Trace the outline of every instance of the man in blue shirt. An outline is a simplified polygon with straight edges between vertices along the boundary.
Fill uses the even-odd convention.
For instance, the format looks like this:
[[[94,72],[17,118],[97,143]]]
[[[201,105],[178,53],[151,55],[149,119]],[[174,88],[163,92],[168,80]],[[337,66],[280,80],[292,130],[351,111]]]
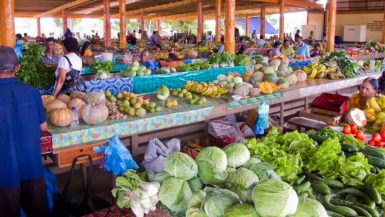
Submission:
[[[308,45],[304,43],[303,39],[304,38],[300,37],[296,40],[298,41],[298,45],[296,55],[298,56],[307,57],[305,58],[310,58],[310,53]]]
[[[146,67],[146,68],[151,70],[151,74],[153,75],[155,71],[155,67],[153,61],[152,61],[148,58],[150,57],[148,51],[145,51],[145,50],[141,52],[140,57],[140,64]]]
[[[0,46],[0,142],[0,217],[19,217],[21,207],[28,217],[44,217],[48,216],[47,202],[44,184],[40,145],[40,132],[47,129],[44,112],[40,95],[37,90],[27,85],[22,83],[15,78],[15,74],[19,69],[19,65],[17,57],[13,49],[5,46]]]

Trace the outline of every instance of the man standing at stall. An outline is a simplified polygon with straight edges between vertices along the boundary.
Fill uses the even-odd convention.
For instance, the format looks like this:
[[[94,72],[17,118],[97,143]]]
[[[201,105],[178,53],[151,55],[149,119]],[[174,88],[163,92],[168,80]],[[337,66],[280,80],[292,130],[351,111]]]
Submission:
[[[60,57],[60,56],[55,54],[54,51],[55,45],[55,41],[53,37],[49,37],[51,38],[47,38],[45,42],[45,52],[42,58],[42,61],[46,68],[47,67],[57,67]]]
[[[19,69],[19,65],[17,57],[13,49],[5,46],[0,46],[0,91],[2,94],[0,96],[0,136],[0,216],[9,217],[20,217],[20,206],[28,217],[44,217],[48,216],[47,200],[45,190],[40,145],[40,132],[47,129],[44,112],[40,95],[37,90],[21,82],[15,78],[15,74]]]

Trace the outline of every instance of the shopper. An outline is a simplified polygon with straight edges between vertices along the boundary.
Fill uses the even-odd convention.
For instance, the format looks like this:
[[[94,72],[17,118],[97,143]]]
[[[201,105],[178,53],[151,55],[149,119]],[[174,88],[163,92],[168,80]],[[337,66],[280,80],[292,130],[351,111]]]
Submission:
[[[264,35],[260,35],[260,38],[257,42],[257,46],[263,46],[267,43],[266,42],[264,39]]]
[[[77,40],[71,37],[64,40],[64,46],[66,50],[66,55],[60,58],[57,69],[55,73],[56,82],[54,88],[53,96],[57,96],[59,93],[68,94],[72,92],[77,91],[85,92],[86,88],[84,83],[80,77],[80,73],[82,69],[82,59],[78,55],[79,49]]]
[[[300,30],[297,30],[295,34],[295,38],[294,39],[296,43],[298,43],[298,39],[301,37],[300,34]]]
[[[60,57],[61,56],[57,55],[54,53],[55,41],[53,37],[50,37],[46,39],[45,44],[45,52],[42,58],[42,61],[45,66],[45,67],[49,68],[50,67],[57,67]]]
[[[298,41],[297,53],[296,51],[297,56],[306,57],[304,58],[309,58],[310,56],[309,48],[307,44],[305,44],[302,37],[300,37],[296,40]]]
[[[320,44],[316,44],[314,48],[311,50],[310,55],[312,57],[316,57],[321,56],[321,48]]]
[[[242,36],[240,39],[240,42],[238,52],[237,54],[239,55],[240,54],[245,54],[247,50],[248,47],[246,42],[245,37]]]
[[[289,38],[289,40],[285,40],[283,44],[283,46],[281,50],[281,54],[286,56],[290,58],[291,56],[295,54],[295,53],[294,49],[290,46]]]
[[[281,54],[281,50],[280,52],[282,45],[283,44],[279,41],[276,41],[273,46],[273,48],[271,51],[270,49],[269,56],[270,57],[280,56]]]
[[[312,44],[314,41],[314,31],[310,31],[310,34],[308,38],[308,44]]]
[[[19,69],[19,65],[17,57],[13,49],[5,46],[0,46],[0,90],[2,94],[0,96],[0,123],[1,127],[0,146],[0,217],[20,217],[20,206],[28,217],[44,217],[48,216],[47,200],[45,190],[41,157],[40,144],[40,132],[47,129],[44,112],[40,95],[37,90],[21,82],[15,78],[15,74]]]

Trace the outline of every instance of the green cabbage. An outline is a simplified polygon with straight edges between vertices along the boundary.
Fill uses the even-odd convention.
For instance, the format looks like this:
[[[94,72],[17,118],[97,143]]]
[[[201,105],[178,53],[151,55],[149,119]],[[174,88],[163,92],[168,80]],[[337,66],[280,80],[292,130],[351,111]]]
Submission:
[[[192,191],[198,191],[203,189],[203,184],[201,180],[197,177],[194,178],[188,181],[189,184]]]
[[[205,191],[206,195],[203,207],[205,212],[208,217],[220,217],[224,216],[226,209],[227,209],[231,206],[236,203],[239,203],[239,199],[237,195],[235,193],[225,189],[220,189],[216,188],[206,187],[204,191]]]
[[[270,179],[256,185],[252,192],[252,196],[255,208],[258,215],[265,217],[286,217],[284,216],[295,214],[297,208],[298,202],[298,197],[296,193],[290,185],[282,181],[274,179]]]
[[[204,211],[201,210],[201,209],[193,207],[193,208],[188,209],[186,212],[186,217],[207,217],[207,216]]]
[[[199,152],[196,158],[196,161],[198,165],[199,172],[199,176],[203,183],[207,185],[208,184],[214,185],[223,183],[227,177],[226,172],[227,164],[227,160],[225,152],[219,148],[215,147],[207,147]]]
[[[255,210],[254,206],[249,204],[236,204],[227,209],[225,214],[224,217],[258,217],[257,213]]]
[[[261,160],[257,157],[259,156],[251,156],[249,160],[242,166],[245,168],[251,169],[250,168],[250,167],[256,165],[256,164],[261,162]]]
[[[236,168],[241,166],[245,164],[250,158],[250,153],[248,149],[244,144],[237,143],[235,144],[231,144],[225,147],[224,150],[227,156],[227,162],[229,167],[233,167]]]
[[[297,210],[295,214],[290,216],[291,217],[328,217],[328,215],[325,209],[321,203],[316,200],[309,198],[301,198],[298,205]]]
[[[252,189],[259,180],[258,176],[250,170],[245,168],[239,168],[234,172],[229,175],[224,184],[226,188],[238,194],[238,195],[243,202],[252,202],[251,193],[252,193]]]
[[[172,176],[185,180],[189,180],[197,176],[198,172],[198,167],[196,163],[191,157],[186,154],[180,152],[176,152],[176,153],[171,154],[165,158],[164,163],[164,171],[168,173]]]
[[[260,181],[265,181],[269,179],[280,179],[280,178],[274,171],[274,166],[269,163],[265,162],[261,162],[256,164],[248,168],[252,171],[257,175]]]
[[[159,198],[162,204],[163,204],[169,209],[173,212],[177,212],[184,211],[187,209],[187,204],[190,199],[192,195],[192,192],[189,186],[187,181],[173,177],[170,177],[163,181],[159,191]]]
[[[147,176],[149,181],[152,182],[157,182],[161,183],[166,179],[170,177],[170,176],[171,175],[166,172],[156,173],[152,171],[147,171]]]

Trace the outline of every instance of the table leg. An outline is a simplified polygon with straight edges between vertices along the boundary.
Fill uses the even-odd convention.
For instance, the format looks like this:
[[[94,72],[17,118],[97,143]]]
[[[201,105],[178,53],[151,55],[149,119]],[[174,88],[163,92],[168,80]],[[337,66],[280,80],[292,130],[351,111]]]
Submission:
[[[283,126],[284,124],[284,104],[283,100],[280,104],[280,125]]]

